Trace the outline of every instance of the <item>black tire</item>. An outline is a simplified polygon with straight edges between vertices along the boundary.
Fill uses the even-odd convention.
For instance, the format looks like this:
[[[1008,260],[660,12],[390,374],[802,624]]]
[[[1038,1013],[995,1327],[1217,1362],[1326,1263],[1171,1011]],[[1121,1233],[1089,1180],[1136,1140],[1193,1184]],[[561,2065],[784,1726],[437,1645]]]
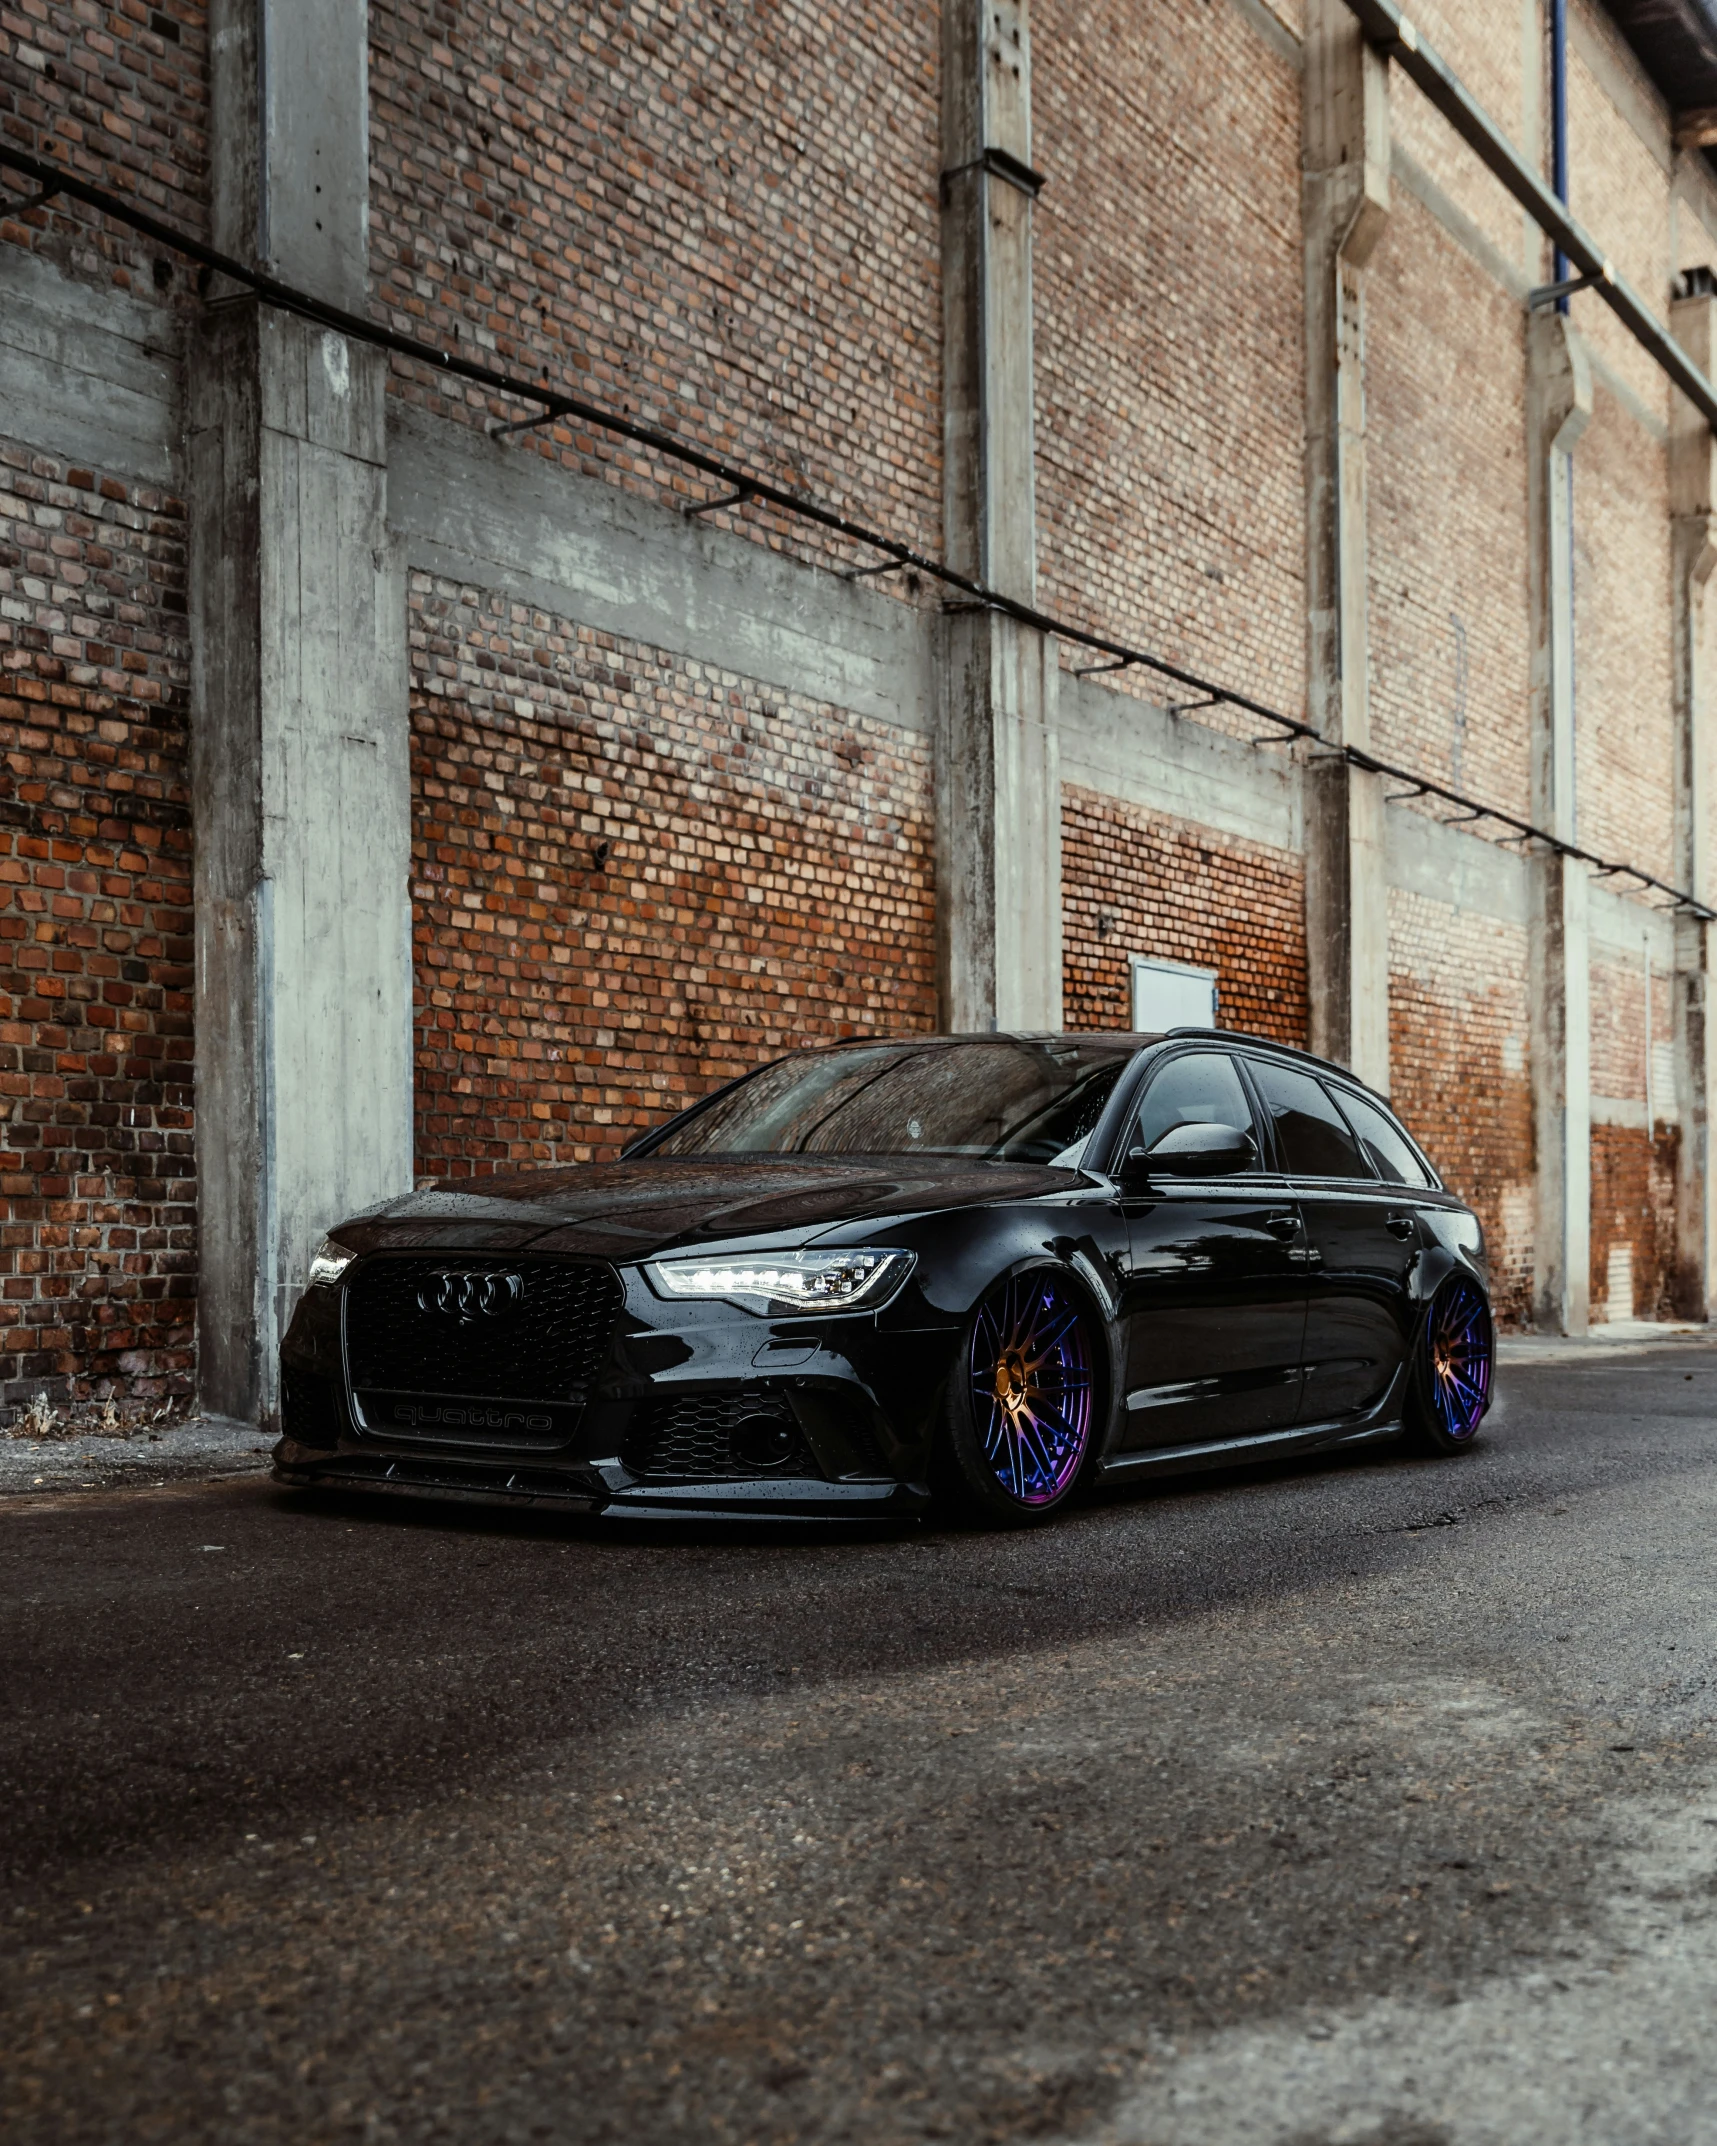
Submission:
[[[991,1525],[1018,1526],[1042,1523],[1061,1507],[1076,1487],[1091,1453],[1097,1418],[1097,1324],[1082,1298],[1056,1270],[1039,1267],[999,1283],[979,1302],[963,1334],[948,1379],[945,1410],[945,1484],[953,1504],[968,1517]]]
[[[1406,1415],[1410,1439],[1421,1451],[1453,1456],[1471,1449],[1490,1402],[1494,1381],[1495,1343],[1489,1304],[1477,1281],[1458,1273],[1442,1283],[1426,1308],[1415,1336],[1409,1374]]]

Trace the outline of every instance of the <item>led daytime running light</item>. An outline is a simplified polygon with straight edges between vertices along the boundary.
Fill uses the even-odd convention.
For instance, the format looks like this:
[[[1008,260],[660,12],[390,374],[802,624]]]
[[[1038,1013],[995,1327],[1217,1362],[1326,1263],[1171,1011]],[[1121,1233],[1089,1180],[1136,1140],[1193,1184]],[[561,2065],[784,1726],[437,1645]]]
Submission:
[[[653,1285],[665,1296],[707,1300],[750,1298],[774,1304],[845,1310],[880,1301],[894,1289],[912,1263],[912,1254],[882,1250],[842,1250],[825,1254],[783,1253],[722,1260],[680,1259],[651,1263],[648,1271]]]
[[[324,1236],[310,1260],[308,1279],[310,1286],[332,1286],[337,1282],[354,1257],[354,1253],[329,1236]]]

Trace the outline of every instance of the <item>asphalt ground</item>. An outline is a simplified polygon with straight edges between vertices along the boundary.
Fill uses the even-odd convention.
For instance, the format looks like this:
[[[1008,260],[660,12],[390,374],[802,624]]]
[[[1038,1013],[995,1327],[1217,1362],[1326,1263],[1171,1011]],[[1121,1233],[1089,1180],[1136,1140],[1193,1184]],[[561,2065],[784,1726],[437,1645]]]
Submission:
[[[1378,1456],[1130,1491],[1031,1534],[692,1534],[287,1495],[257,1477],[21,1496],[0,1507],[1,2131],[9,2141],[907,2141],[927,2139],[1393,2146],[1717,2141],[1717,1756],[1712,1743],[1717,1531],[1717,1347],[1683,1345],[1509,1366],[1482,1446],[1455,1462]]]

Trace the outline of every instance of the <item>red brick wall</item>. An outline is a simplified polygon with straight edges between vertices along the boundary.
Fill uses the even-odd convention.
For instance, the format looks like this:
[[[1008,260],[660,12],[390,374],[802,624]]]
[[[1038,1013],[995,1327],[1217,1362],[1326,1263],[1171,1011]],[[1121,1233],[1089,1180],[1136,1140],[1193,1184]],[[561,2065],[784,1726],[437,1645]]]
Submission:
[[[1574,458],[1576,563],[1575,690],[1578,764],[1577,785],[1581,840],[1604,855],[1636,863],[1673,884],[1677,878],[1673,844],[1673,649],[1669,502],[1666,456],[1601,384],[1595,388],[1593,419]]]
[[[7,1118],[0,1144],[0,1395],[13,1400],[47,1382],[57,1392],[156,1395],[189,1390],[196,1261],[192,1111],[190,835],[186,791],[185,507],[175,498],[0,443],[0,1083]]]
[[[839,10],[801,0],[757,7],[679,0],[371,0],[372,262],[378,311],[399,326],[547,377],[779,479],[835,499],[919,546],[940,549],[939,25],[931,0],[884,0]],[[654,492],[687,479],[652,459],[564,431],[542,447]],[[444,385],[415,390],[451,409]],[[761,532],[755,508],[737,524]]]
[[[1497,1316],[1503,1324],[1525,1323],[1530,1313],[1533,1215],[1533,1114],[1528,1054],[1527,943],[1524,929],[1398,890],[1390,895],[1391,1100],[1451,1188],[1474,1207],[1486,1228]]]
[[[490,593],[415,576],[411,593],[419,1171],[460,1175],[534,1161],[577,1161],[601,1155],[712,1086],[799,1043],[935,1024],[928,745],[911,734],[567,623]]]
[[[1064,785],[1062,816],[1065,1021],[1069,1029],[1128,1029],[1131,1025],[1131,956],[1146,955],[1217,970],[1219,1024],[1303,1047],[1307,1035],[1303,870],[1297,856],[1193,827],[1085,789]]]
[[[79,175],[133,199],[152,213],[201,236],[207,236],[208,106],[206,10],[199,0],[131,0],[123,5],[22,2],[0,12],[0,141],[65,164]],[[125,287],[189,289],[184,262],[76,207],[0,219],[0,239],[33,247],[78,273],[108,276]],[[8,173],[7,193],[19,192],[16,175]]]
[[[1300,239],[1300,85],[1297,70],[1232,5],[1190,6],[1179,0],[1036,0],[1033,9],[1033,153],[1047,182],[1034,211],[1040,593],[1046,608],[1128,638],[1295,714],[1305,695],[1303,441],[1304,355]]]
[[[1591,1076],[1595,1121],[1592,1132],[1591,1287],[1594,1314],[1601,1317],[1609,1296],[1608,1260],[1611,1246],[1626,1245],[1632,1249],[1633,1304],[1609,1307],[1615,1316],[1655,1316],[1670,1311],[1674,1258],[1674,1173],[1679,1132],[1674,1123],[1673,1061],[1665,1062],[1674,1019],[1672,981],[1661,965],[1653,965],[1648,1033],[1644,948],[1638,961],[1620,961],[1609,951],[1593,960],[1591,971]],[[1646,1130],[1648,1048],[1652,1059],[1650,1138]],[[1612,1122],[1625,1114],[1631,1123]]]
[[[1523,331],[1519,304],[1476,266],[1404,187],[1396,187],[1391,218],[1375,255],[1366,305],[1372,739],[1380,752],[1475,796],[1523,814],[1530,811],[1526,481]]]
[[[1669,1317],[1677,1310],[1671,1301],[1674,1255],[1674,1187],[1679,1129],[1660,1125],[1650,1141],[1642,1129],[1600,1123],[1591,1130],[1592,1217],[1590,1287],[1594,1318]],[[1625,1245],[1631,1249],[1632,1303],[1609,1303],[1609,1260],[1612,1247]]]

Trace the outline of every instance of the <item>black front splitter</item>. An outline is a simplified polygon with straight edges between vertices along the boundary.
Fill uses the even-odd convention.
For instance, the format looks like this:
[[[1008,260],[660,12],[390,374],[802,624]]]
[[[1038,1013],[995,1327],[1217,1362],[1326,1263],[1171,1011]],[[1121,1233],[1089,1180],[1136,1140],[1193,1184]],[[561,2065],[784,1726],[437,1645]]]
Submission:
[[[275,1461],[273,1479],[286,1487],[364,1492],[554,1510],[588,1515],[602,1511],[608,1492],[543,1470],[482,1467],[468,1469],[431,1459],[335,1455],[312,1463]]]
[[[273,1479],[286,1487],[365,1492],[647,1520],[844,1521],[917,1518],[928,1507],[931,1495],[925,1486],[886,1481],[843,1482],[798,1478],[661,1483],[632,1480],[620,1484],[533,1467],[449,1461],[434,1456],[330,1453],[309,1458],[301,1445],[288,1457],[276,1449]]]

